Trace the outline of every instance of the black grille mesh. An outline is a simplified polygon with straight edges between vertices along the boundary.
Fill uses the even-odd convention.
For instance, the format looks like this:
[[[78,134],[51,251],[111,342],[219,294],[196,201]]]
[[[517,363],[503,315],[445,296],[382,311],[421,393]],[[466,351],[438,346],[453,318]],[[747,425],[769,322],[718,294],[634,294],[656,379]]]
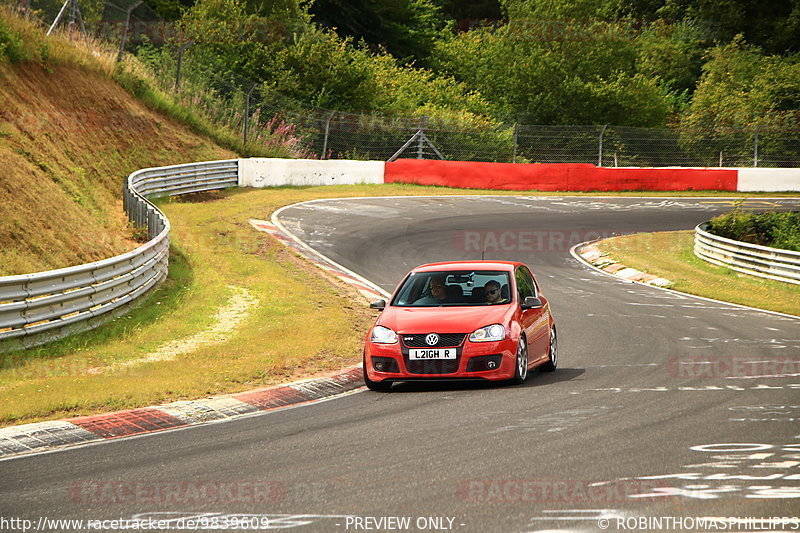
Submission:
[[[459,359],[453,360],[406,360],[406,366],[409,373],[420,374],[445,374],[457,372],[459,365]]]

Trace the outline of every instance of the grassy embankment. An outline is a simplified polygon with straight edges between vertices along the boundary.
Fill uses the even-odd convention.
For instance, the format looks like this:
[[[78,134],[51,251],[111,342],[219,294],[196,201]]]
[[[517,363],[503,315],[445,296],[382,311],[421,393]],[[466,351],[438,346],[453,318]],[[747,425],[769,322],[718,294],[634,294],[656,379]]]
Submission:
[[[106,258],[133,248],[135,235],[123,213],[120,193],[123,179],[138,168],[236,156],[206,137],[195,134],[179,122],[153,111],[122,89],[112,78],[118,73],[113,52],[94,43],[74,42],[62,36],[45,37],[41,29],[14,15],[4,8],[0,12],[0,225],[0,275],[18,274],[68,266]]]
[[[696,257],[693,252],[694,231],[677,231],[619,236],[600,242],[597,247],[608,253],[610,257],[630,267],[668,279],[675,284],[670,288],[678,291],[719,300],[800,316],[800,286],[750,276],[708,263]]]

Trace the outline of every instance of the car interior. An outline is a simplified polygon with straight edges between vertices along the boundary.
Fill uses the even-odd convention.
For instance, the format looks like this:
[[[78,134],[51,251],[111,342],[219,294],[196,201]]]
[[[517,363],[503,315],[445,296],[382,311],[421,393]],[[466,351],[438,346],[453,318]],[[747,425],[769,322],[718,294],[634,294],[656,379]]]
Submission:
[[[510,292],[507,274],[499,272],[446,272],[420,276],[409,280],[409,285],[405,290],[401,289],[396,300],[396,305],[419,305],[430,305],[431,292],[430,288],[431,280],[437,277],[444,277],[446,298],[441,304],[446,305],[488,305],[484,286],[488,281],[495,281],[501,285],[501,303],[507,303],[510,299]]]

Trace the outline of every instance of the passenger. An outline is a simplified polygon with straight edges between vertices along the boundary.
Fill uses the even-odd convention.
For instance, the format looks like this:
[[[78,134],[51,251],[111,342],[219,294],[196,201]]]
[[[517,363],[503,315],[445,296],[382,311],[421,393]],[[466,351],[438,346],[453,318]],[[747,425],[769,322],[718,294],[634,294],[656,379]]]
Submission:
[[[484,285],[484,289],[486,298],[486,302],[490,304],[494,304],[507,303],[508,299],[503,297],[501,293],[501,286],[499,282],[491,280]]]

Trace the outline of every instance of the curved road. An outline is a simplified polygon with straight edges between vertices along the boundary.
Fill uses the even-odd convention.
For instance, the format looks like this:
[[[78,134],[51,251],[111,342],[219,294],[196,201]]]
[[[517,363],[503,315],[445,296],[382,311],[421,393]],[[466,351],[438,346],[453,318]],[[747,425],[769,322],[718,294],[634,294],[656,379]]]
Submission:
[[[316,201],[283,210],[280,221],[314,248],[389,291],[410,268],[426,261],[480,258],[517,259],[530,263],[553,307],[560,333],[560,369],[553,374],[533,373],[524,387],[473,384],[399,384],[391,394],[361,392],[320,403],[232,421],[0,462],[0,521],[2,517],[79,519],[166,518],[174,531],[190,516],[232,525],[245,518],[261,528],[301,531],[463,531],[468,532],[701,530],[699,518],[728,516],[727,531],[793,530],[776,522],[747,522],[753,517],[769,519],[797,515],[800,492],[800,321],[630,284],[586,268],[568,254],[573,244],[612,234],[688,228],[730,208],[730,201],[715,199],[440,197]],[[752,208],[799,209],[800,199],[749,201]]]

